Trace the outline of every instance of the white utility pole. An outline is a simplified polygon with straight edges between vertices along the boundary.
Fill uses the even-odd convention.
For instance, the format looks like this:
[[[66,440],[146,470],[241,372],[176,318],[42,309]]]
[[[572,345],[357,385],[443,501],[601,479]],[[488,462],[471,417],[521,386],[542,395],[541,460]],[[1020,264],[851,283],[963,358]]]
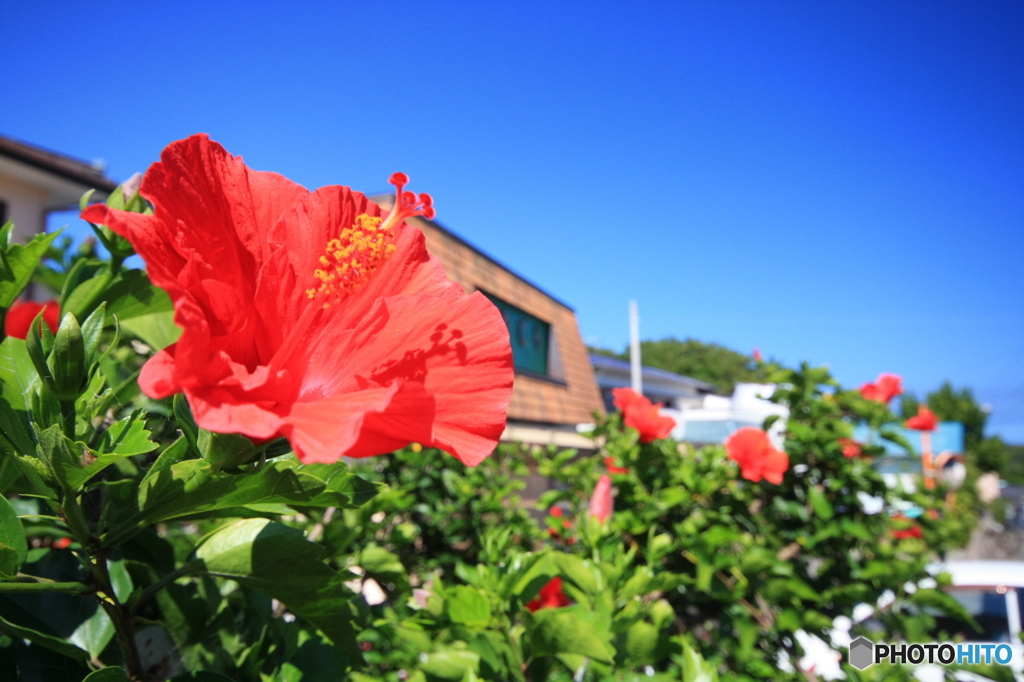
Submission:
[[[642,394],[642,371],[638,307],[635,300],[631,300],[629,304],[630,336],[631,388],[639,394]]]

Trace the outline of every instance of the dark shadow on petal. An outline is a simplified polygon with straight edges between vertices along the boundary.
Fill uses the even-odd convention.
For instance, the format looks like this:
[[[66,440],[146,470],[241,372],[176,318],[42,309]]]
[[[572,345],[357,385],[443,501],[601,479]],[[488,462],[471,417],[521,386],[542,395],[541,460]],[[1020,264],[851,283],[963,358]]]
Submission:
[[[386,386],[398,379],[421,382],[425,380],[427,373],[427,361],[431,358],[454,353],[459,364],[463,365],[467,363],[468,350],[464,342],[460,341],[464,333],[458,329],[449,330],[447,324],[442,323],[437,325],[430,337],[431,345],[429,349],[414,349],[406,351],[402,358],[389,360],[373,370],[369,376],[369,380],[381,386]],[[361,383],[367,380],[362,377],[356,377]]]

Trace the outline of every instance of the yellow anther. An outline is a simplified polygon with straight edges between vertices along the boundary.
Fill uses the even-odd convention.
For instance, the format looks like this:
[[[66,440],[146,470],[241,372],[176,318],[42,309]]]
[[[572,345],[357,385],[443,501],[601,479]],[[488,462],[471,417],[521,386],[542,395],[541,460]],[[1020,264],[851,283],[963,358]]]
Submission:
[[[325,268],[314,270],[313,277],[320,282],[316,288],[306,290],[307,296],[312,299],[321,294],[325,297],[324,308],[328,308],[331,302],[339,302],[344,294],[351,293],[364,286],[375,273],[384,265],[396,248],[394,243],[395,235],[379,218],[363,214],[357,217],[353,226],[342,230],[341,234],[327,243],[324,254],[317,260]]]

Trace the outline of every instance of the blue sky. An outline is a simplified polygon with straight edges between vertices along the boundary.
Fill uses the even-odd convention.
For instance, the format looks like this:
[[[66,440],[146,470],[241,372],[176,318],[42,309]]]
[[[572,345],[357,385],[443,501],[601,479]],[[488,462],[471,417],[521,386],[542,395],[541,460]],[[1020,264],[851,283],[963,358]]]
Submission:
[[[0,55],[0,133],[86,159],[103,158],[116,180],[147,167],[169,141],[204,130],[254,167],[282,173],[309,187],[342,183],[367,192],[380,192],[394,169],[410,174],[414,190],[433,193],[441,222],[576,308],[583,336],[591,343],[622,349],[627,341],[627,300],[639,300],[643,337],[690,336],[749,352],[754,347],[787,363],[828,363],[841,381],[855,386],[885,371],[900,373],[916,393],[934,390],[945,378],[972,388],[993,410],[990,431],[1024,444],[1024,5],[1019,2],[547,2],[506,3],[246,3],[174,3],[170,10],[151,3],[3,3],[0,11],[6,41]]]

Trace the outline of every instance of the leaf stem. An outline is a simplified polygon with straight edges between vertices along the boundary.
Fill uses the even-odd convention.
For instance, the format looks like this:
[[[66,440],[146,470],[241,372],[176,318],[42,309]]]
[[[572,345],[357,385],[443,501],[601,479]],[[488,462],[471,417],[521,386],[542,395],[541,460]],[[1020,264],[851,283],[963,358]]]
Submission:
[[[88,594],[94,591],[92,587],[84,583],[78,582],[51,582],[47,581],[41,582],[6,582],[0,582],[0,593],[27,593],[50,592],[77,594],[83,595]]]
[[[194,560],[183,565],[177,569],[163,576],[140,593],[136,599],[128,604],[129,611],[133,614],[146,602],[154,596],[161,590],[181,578],[201,570],[205,567],[205,563],[201,560]]]
[[[133,682],[143,682],[146,677],[137,646],[136,646],[132,614],[128,608],[120,602],[113,588],[108,569],[105,552],[101,552],[95,559],[93,566],[96,579],[100,586],[99,602],[114,625],[116,637],[121,650],[124,665],[129,679]]]

